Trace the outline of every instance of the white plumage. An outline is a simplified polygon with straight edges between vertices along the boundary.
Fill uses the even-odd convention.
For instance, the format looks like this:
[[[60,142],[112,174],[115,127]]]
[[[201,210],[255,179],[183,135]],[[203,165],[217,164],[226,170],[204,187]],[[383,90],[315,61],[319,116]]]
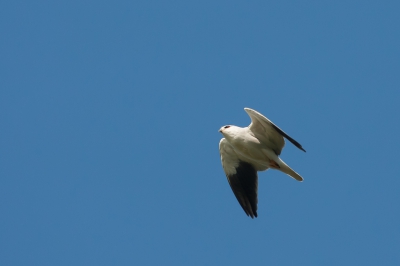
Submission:
[[[304,179],[277,156],[280,155],[285,143],[284,137],[294,144],[298,148],[305,151],[300,144],[289,136],[267,118],[255,110],[248,108],[243,108],[251,118],[251,124],[247,127],[243,128],[231,125],[224,126],[219,131],[225,137],[221,139],[219,146],[222,165],[231,187],[236,197],[246,214],[252,218],[257,217],[257,200],[258,180],[257,171],[263,171],[270,168],[282,171],[298,181],[302,181]]]

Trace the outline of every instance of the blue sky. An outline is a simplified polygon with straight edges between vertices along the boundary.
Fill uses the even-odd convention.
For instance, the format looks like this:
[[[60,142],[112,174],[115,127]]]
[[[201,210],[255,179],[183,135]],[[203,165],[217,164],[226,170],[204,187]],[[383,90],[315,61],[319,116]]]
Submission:
[[[64,3],[51,1],[1,1],[0,6],[0,122],[0,265],[400,265],[400,178],[399,174],[400,22],[398,1],[68,1]],[[306,179],[300,183],[277,171],[259,172],[259,199],[257,220],[247,217],[234,197],[221,167],[218,146],[221,136],[217,129],[228,123],[246,127],[250,121],[243,107],[254,108],[265,115],[304,146],[308,153],[302,152],[288,142],[280,157]]]

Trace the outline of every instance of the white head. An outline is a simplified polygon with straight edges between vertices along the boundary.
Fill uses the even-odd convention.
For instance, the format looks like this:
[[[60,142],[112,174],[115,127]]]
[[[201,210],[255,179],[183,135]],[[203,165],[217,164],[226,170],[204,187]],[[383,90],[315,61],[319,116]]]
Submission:
[[[237,136],[238,130],[239,132],[241,128],[233,125],[227,125],[220,128],[219,131],[224,137],[228,139],[233,138],[236,134]]]

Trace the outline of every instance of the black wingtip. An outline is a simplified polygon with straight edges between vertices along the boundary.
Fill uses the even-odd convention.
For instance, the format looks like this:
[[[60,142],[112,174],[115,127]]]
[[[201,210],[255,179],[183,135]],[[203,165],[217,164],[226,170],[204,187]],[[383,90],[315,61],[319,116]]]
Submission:
[[[247,213],[246,211],[247,216],[253,219],[258,217],[258,216],[257,212],[253,213]]]
[[[249,216],[252,218],[257,217],[257,206],[258,198],[257,200],[258,180],[257,172],[251,164],[243,161],[239,161],[239,165],[236,169],[236,174],[227,175],[228,181],[236,198],[247,216]]]
[[[300,143],[299,143],[288,135],[282,130],[277,126],[272,123],[272,125],[279,134],[280,134],[287,139],[294,145],[301,150],[305,152],[306,152],[305,149],[303,149]]]

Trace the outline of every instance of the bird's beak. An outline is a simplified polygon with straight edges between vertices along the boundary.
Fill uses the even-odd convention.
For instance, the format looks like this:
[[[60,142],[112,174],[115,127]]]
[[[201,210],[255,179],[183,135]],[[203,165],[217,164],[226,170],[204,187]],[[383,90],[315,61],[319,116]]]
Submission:
[[[222,133],[222,129],[221,128],[218,132]]]

